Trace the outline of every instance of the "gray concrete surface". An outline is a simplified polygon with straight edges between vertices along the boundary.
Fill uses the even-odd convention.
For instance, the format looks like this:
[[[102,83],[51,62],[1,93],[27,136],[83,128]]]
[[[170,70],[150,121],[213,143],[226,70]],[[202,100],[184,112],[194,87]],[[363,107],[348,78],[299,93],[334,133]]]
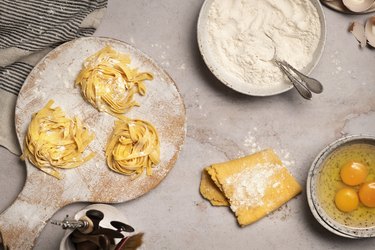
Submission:
[[[334,140],[346,134],[375,134],[375,49],[359,49],[355,40],[346,30],[350,21],[357,20],[363,22],[368,15],[358,16],[343,15],[324,7],[327,24],[327,41],[324,53],[312,75],[324,82],[325,92],[309,101],[303,100],[295,90],[274,97],[258,98],[238,94],[224,86],[209,72],[199,53],[196,40],[196,24],[202,0],[179,1],[173,0],[110,0],[106,15],[95,35],[115,38],[128,42],[152,57],[165,68],[175,81],[184,99],[187,111],[187,137],[183,149],[175,166],[164,181],[153,191],[133,201],[116,205],[129,219],[137,230],[145,231],[145,242],[142,249],[374,249],[375,239],[363,240],[349,240],[333,235],[317,223],[310,213],[304,192],[269,216],[245,228],[238,227],[235,218],[228,208],[213,207],[198,194],[201,169],[212,163],[224,161],[249,153],[256,147],[273,147],[286,160],[290,162],[289,169],[303,186],[306,182],[308,169],[318,152]],[[0,148],[0,188],[1,192],[0,211],[6,209],[21,191],[25,176],[24,164],[4,148]],[[64,232],[60,228],[48,224],[36,242],[35,249],[57,249]],[[67,214],[72,214],[89,204],[79,203],[67,206],[54,215],[52,219],[61,219]]]

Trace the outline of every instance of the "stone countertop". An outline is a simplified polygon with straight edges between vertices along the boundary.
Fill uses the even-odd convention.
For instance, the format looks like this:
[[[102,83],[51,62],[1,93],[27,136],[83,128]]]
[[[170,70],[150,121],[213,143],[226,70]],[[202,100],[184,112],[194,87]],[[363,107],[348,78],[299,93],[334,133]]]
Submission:
[[[227,208],[213,207],[199,195],[200,174],[203,168],[213,163],[225,161],[251,153],[260,148],[274,148],[300,183],[305,187],[308,170],[316,155],[328,144],[346,134],[375,134],[375,69],[375,50],[369,48],[359,49],[354,38],[347,30],[350,21],[357,20],[363,23],[368,15],[344,15],[323,7],[326,16],[327,30],[327,43],[321,59],[312,74],[324,84],[325,90],[310,101],[303,100],[294,89],[281,95],[265,98],[242,95],[231,90],[217,80],[206,67],[199,53],[196,38],[196,24],[202,0],[179,1],[173,0],[152,1],[148,0],[127,1],[121,0],[109,0],[107,13],[95,35],[116,38],[130,43],[156,60],[174,79],[183,97],[187,113],[187,135],[183,149],[175,166],[166,178],[156,189],[133,201],[116,205],[125,215],[136,229],[145,232],[144,249],[354,249],[373,249],[375,240],[350,240],[333,235],[316,222],[309,210],[305,192],[262,220],[244,228],[239,227],[232,212]],[[0,181],[0,211],[5,210],[21,191],[26,174],[23,163],[5,149],[0,147],[1,170]],[[57,249],[64,231],[48,223],[37,240],[35,249]],[[89,204],[77,203],[63,208],[54,215],[52,219],[61,219],[67,214],[72,215]]]

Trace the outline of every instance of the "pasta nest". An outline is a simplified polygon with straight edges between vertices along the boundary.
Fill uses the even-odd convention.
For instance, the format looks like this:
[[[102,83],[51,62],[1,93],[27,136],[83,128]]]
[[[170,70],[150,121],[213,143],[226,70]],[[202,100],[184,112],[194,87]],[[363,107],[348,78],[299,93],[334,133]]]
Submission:
[[[140,106],[137,102],[133,100],[134,93],[137,93],[144,96],[146,92],[144,81],[153,79],[153,74],[146,72],[138,72],[138,70],[130,67],[131,60],[129,56],[118,52],[109,46],[108,46],[89,57],[84,62],[83,67],[75,81],[76,86],[80,86],[83,97],[98,110],[107,112],[111,114],[123,114],[129,111],[134,106]]]
[[[66,116],[60,107],[52,108],[54,101],[50,100],[40,111],[34,114],[28,128],[24,143],[24,151],[21,159],[25,160],[26,158],[35,166],[44,172],[59,179],[63,178],[56,168],[68,169],[77,167],[95,156],[95,152],[83,157],[83,153],[90,142],[94,139],[94,135],[89,133],[88,128],[83,125],[80,120],[76,117],[72,119]]]
[[[125,119],[126,120],[117,120],[113,131],[106,146],[106,158],[108,167],[116,172],[127,175],[135,175],[135,178],[142,174],[145,168],[148,176],[152,175],[152,167],[153,167],[160,162],[160,144],[158,135],[156,129],[149,123],[145,121]]]

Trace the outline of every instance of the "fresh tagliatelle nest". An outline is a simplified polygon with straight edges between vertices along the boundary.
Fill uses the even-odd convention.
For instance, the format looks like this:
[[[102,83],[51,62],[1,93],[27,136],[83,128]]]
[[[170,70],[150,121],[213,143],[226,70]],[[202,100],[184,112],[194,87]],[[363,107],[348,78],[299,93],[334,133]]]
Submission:
[[[140,106],[137,102],[133,100],[134,93],[137,93],[143,96],[146,92],[144,81],[153,79],[152,73],[144,72],[138,72],[138,70],[130,67],[131,60],[129,56],[118,52],[109,46],[107,46],[101,50],[86,59],[83,65],[83,67],[75,81],[75,84],[81,88],[81,93],[85,99],[97,109],[112,114],[123,114],[130,110],[133,106]]]
[[[146,94],[145,80],[153,80],[152,74],[147,72],[138,72],[138,70],[130,67],[131,60],[129,55],[120,53],[109,46],[107,46],[86,59],[83,64],[83,68],[76,79],[75,84],[81,87],[81,93],[85,99],[100,111],[104,111],[119,119],[115,122],[115,126],[113,131],[109,138],[106,148],[106,159],[108,167],[115,172],[126,175],[131,175],[137,178],[146,169],[147,175],[152,175],[152,168],[160,162],[160,146],[158,134],[152,124],[139,120],[132,120],[122,115],[135,106],[140,106],[137,102],[133,100],[133,96],[137,93],[143,96]]]
[[[40,111],[34,114],[28,128],[24,143],[24,152],[20,159],[28,159],[31,163],[44,172],[59,179],[63,179],[57,168],[68,169],[77,167],[94,157],[96,153],[90,153],[84,157],[83,154],[86,148],[94,138],[94,134],[90,134],[88,128],[84,126],[78,118],[72,118],[67,117],[60,107],[52,108],[54,101],[50,100]]]
[[[113,131],[106,146],[106,158],[108,167],[116,172],[127,175],[135,175],[135,178],[139,176],[145,169],[148,176],[152,175],[152,167],[160,162],[160,144],[158,135],[155,128],[150,123],[140,120],[122,119],[124,120],[117,120]]]

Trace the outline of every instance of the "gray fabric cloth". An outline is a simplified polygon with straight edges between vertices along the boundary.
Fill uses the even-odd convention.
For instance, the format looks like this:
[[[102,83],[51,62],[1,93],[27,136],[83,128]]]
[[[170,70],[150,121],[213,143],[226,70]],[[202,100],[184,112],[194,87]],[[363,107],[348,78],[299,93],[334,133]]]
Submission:
[[[92,35],[98,26],[104,14],[107,4],[107,0],[2,0],[0,3],[0,145],[6,148],[14,154],[21,154],[20,149],[15,132],[14,113],[17,96],[25,79],[37,62],[51,50],[59,45],[63,43],[80,37]]]

